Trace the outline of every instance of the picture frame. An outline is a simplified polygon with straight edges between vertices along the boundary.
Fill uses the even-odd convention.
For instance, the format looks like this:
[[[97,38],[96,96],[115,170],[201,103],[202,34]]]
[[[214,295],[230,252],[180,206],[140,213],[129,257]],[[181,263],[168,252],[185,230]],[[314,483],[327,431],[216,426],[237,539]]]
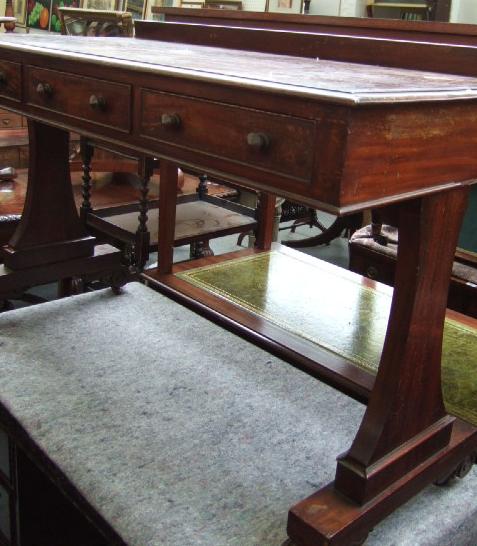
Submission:
[[[90,9],[110,11],[123,10],[123,0],[83,0],[80,7],[84,9]]]
[[[51,7],[50,22],[49,27],[49,31],[55,33],[61,33],[61,27],[60,8],[65,7],[78,8],[81,0],[52,0]]]
[[[243,2],[240,0],[204,0],[204,8],[211,9],[219,9],[238,10],[242,10]]]
[[[26,13],[26,26],[34,30],[48,31],[50,26],[51,8],[52,0],[32,0],[31,2],[27,2]]]
[[[192,8],[201,9],[205,6],[203,0],[181,0],[180,5],[181,8],[189,8],[194,9]]]
[[[27,0],[13,0],[13,17],[15,17],[17,21],[16,21],[15,25],[19,27],[26,27],[27,11]]]
[[[265,8],[265,12],[282,13],[299,14],[303,13],[303,0],[267,0]]]
[[[147,6],[147,0],[126,0],[124,8],[126,12],[131,12],[133,20],[136,19],[144,19],[146,14]]]

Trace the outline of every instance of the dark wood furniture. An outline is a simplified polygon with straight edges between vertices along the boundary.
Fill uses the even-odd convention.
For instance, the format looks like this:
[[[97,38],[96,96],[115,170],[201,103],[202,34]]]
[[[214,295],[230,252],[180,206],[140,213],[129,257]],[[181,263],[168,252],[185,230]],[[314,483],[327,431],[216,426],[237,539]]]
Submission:
[[[211,10],[163,7],[154,6],[150,9],[155,16],[166,22],[178,22],[254,28],[309,32],[319,32],[327,34],[354,36],[372,36],[386,38],[406,39],[439,43],[471,43],[477,33],[476,26],[471,24],[448,24],[445,17],[432,22],[418,22],[384,19],[338,17],[311,15],[307,16],[275,13],[265,13],[244,11],[240,12]],[[146,24],[152,34],[154,27]],[[136,21],[139,25],[143,26],[143,22]]]
[[[380,226],[379,233],[373,236],[372,226],[366,226],[353,234],[349,241],[349,266],[350,270],[377,281],[390,285],[394,285],[395,270],[398,247],[397,242],[398,236],[397,229],[390,226]],[[473,254],[463,251],[457,251],[454,261],[447,303],[448,307],[461,313],[477,318],[477,254]]]
[[[67,168],[67,128],[161,158],[162,185],[159,206],[159,267],[143,276],[152,285],[252,339],[360,399],[370,398],[363,422],[349,451],[340,457],[334,482],[290,510],[288,533],[300,546],[359,543],[376,523],[426,485],[452,472],[477,449],[477,429],[444,413],[440,382],[440,360],[447,287],[461,218],[466,203],[469,181],[477,177],[476,143],[477,79],[417,73],[408,69],[430,69],[468,74],[477,52],[473,46],[452,47],[435,44],[315,34],[271,33],[251,29],[195,27],[191,36],[186,25],[180,37],[175,25],[161,25],[161,44],[132,39],[127,50],[111,39],[102,43],[101,56],[95,55],[96,43],[49,36],[4,37],[0,45],[0,65],[9,76],[1,94],[1,105],[28,116],[31,144],[29,195],[20,226],[4,252],[7,267],[0,278],[0,288],[21,282],[33,271],[54,270],[57,275],[73,265],[77,269],[93,257],[94,241],[84,229],[74,210]],[[224,302],[203,304],[205,296],[189,289],[171,274],[176,202],[177,164],[187,165],[268,192],[284,196],[339,215],[393,203],[398,211],[401,245],[391,313],[379,371],[370,394],[371,380],[322,353],[306,358],[287,346],[288,337],[274,338],[271,327],[239,310],[227,311]],[[102,95],[109,107],[100,111],[91,107],[90,97]],[[260,249],[270,248],[267,223],[258,240]],[[215,44],[215,48],[179,44],[179,40]],[[262,204],[265,211],[273,211],[274,199]],[[226,51],[217,46],[242,48],[240,52]],[[446,214],[446,225],[435,220]],[[53,154],[56,169],[50,167]],[[286,52],[295,57],[277,55]]]
[[[285,199],[281,206],[281,213],[277,223],[285,223],[293,221],[293,225],[283,226],[279,230],[290,230],[294,232],[297,227],[306,225],[312,228],[319,228],[320,234],[295,240],[284,241],[283,244],[295,248],[311,247],[329,243],[342,234],[349,236],[362,225],[362,214],[358,213],[341,217],[336,217],[330,225],[325,225],[323,221],[319,218],[316,210],[310,207]],[[162,12],[163,8],[153,6],[152,12],[172,21],[177,20],[184,23],[210,22],[206,11],[195,9],[187,9],[167,8]],[[136,38],[154,39],[154,23],[151,25],[142,21],[136,21]],[[258,28],[262,20],[260,12],[253,12],[251,18],[249,13],[245,12],[247,23]],[[241,23],[234,18],[230,20],[226,17],[219,19],[221,24],[225,25]],[[282,23],[280,19],[276,23],[276,28],[283,30],[287,28],[287,19]],[[245,232],[237,239],[240,245],[245,236]],[[173,16],[169,17],[169,9],[172,9]],[[175,17],[177,11],[179,17]],[[272,20],[275,14],[271,14]],[[198,17],[196,12],[200,12]],[[258,16],[255,21],[254,16]]]
[[[0,545],[5,546],[16,545],[18,542],[16,509],[17,511],[17,485],[16,462],[16,449],[14,444],[9,441],[7,434],[0,428],[0,533]]]

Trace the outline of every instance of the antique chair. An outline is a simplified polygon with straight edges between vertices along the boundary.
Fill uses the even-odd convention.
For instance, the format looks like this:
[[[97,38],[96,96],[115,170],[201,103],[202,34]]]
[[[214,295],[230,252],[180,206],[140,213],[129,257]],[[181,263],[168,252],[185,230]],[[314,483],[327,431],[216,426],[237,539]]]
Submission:
[[[349,244],[350,270],[386,284],[393,285],[398,245],[398,229],[393,226],[393,217],[379,211],[373,211],[373,223],[362,228],[355,232],[350,239]],[[477,317],[477,185],[471,189],[469,205],[464,220],[453,266],[448,298],[448,307],[473,317]]]
[[[61,28],[61,33],[65,35],[84,36],[124,36],[129,37],[133,36],[134,32],[133,22],[131,13],[122,11],[114,11],[61,7],[59,9]]]

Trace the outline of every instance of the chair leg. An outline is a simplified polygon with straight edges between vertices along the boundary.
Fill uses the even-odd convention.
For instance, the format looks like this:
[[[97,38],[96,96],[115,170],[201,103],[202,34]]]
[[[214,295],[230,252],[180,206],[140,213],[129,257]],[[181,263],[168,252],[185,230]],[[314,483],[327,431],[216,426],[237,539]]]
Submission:
[[[136,233],[135,255],[134,257],[135,265],[140,272],[143,269],[149,257],[150,235],[147,225],[148,217],[148,198],[150,177],[152,177],[154,168],[154,159],[149,157],[142,157],[139,163],[139,174],[141,181],[139,207],[140,211],[138,219],[138,227]]]
[[[86,223],[87,215],[92,211],[91,198],[91,190],[92,186],[91,179],[91,163],[94,152],[94,147],[89,143],[85,137],[80,137],[80,152],[82,160],[82,169],[83,173],[82,180],[82,194],[83,200],[80,209],[80,217],[85,225]]]
[[[200,241],[195,241],[190,244],[190,259],[197,259],[207,257],[214,256],[214,253],[209,244],[209,240],[204,240]]]
[[[206,174],[201,174],[203,175],[199,175],[199,183],[196,189],[197,195],[198,193],[198,198],[201,199],[206,195],[208,194],[208,189],[207,182],[208,178]]]

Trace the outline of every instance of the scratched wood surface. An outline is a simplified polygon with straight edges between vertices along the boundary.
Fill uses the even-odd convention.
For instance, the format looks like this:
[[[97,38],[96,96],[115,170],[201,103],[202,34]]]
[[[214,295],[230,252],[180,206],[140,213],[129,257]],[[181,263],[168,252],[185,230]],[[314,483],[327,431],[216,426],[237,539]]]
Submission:
[[[0,45],[7,48],[11,46],[29,51],[41,50],[43,54],[66,58],[85,56],[89,62],[100,64],[111,63],[148,72],[181,74],[200,79],[211,80],[226,80],[230,84],[236,83],[248,87],[278,87],[284,92],[292,92],[345,103],[426,101],[448,98],[462,99],[467,98],[477,98],[477,78],[454,76],[445,74],[316,59],[300,58],[288,56],[175,43],[157,42],[152,46],[148,40],[116,38],[90,38],[38,35],[33,36],[21,35],[1,37]]]

